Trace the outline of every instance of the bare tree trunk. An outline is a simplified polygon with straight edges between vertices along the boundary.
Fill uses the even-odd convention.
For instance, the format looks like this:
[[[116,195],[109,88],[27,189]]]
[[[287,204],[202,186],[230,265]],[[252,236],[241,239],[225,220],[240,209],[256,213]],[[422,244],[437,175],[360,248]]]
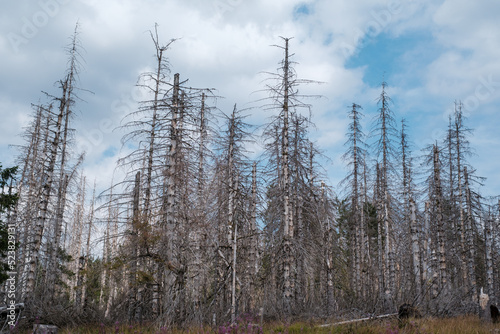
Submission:
[[[290,188],[291,184],[289,168],[289,92],[289,60],[288,45],[289,39],[285,39],[285,54],[283,70],[284,71],[283,80],[284,91],[282,112],[283,114],[282,143],[282,167],[283,187],[284,225],[283,234],[284,232],[283,250],[284,254],[283,267],[283,282],[284,286],[283,295],[283,305],[285,314],[290,315],[292,311],[292,299],[294,294],[292,290],[292,266],[293,264],[292,243],[294,228],[293,224],[292,207],[290,196]]]
[[[118,236],[118,214],[117,209],[113,214],[109,213],[110,219],[114,220],[113,221],[113,228],[112,233],[113,239],[110,246],[110,258],[113,258],[117,253],[118,244],[117,240]],[[110,314],[113,303],[117,299],[118,289],[115,280],[110,278],[110,290],[109,295],[106,306],[105,317],[107,319],[109,319]],[[112,202],[113,196],[111,192],[110,198],[110,202]],[[122,272],[125,273],[125,271]]]
[[[205,194],[205,156],[207,133],[205,102],[205,93],[202,93],[201,101],[201,105],[199,117],[200,120],[199,127],[198,166],[197,177],[197,197],[196,224],[193,228],[192,232],[194,245],[193,246],[193,264],[191,269],[193,278],[192,289],[192,294],[193,302],[197,310],[201,302],[202,285],[204,273],[202,269],[202,247],[202,242],[203,228],[205,224],[207,213],[207,208]]]
[[[366,259],[365,263],[366,269],[371,268],[372,264],[371,259],[371,252],[370,237],[368,233],[367,218],[365,218],[365,206],[368,201],[368,185],[367,176],[366,155],[363,158],[363,201],[361,205],[361,212],[362,216],[361,219],[364,232],[364,250],[363,254],[365,254]],[[366,298],[368,293],[367,282],[372,279],[367,275],[364,280],[363,285],[363,298]]]
[[[334,261],[332,247],[333,249],[333,229],[329,217],[326,200],[325,191],[325,185],[322,181],[321,186],[321,214],[324,221],[324,225],[323,229],[325,234],[324,243],[325,254],[324,255],[325,260],[326,282],[327,311],[328,316],[332,315],[336,308],[336,305],[334,293],[334,279],[333,275],[334,271]]]
[[[463,262],[462,251],[460,243],[461,235],[460,228],[456,227],[460,224],[456,219],[457,218],[456,211],[456,205],[457,201],[454,186],[455,188],[455,160],[453,156],[453,151],[455,147],[453,143],[454,138],[452,120],[450,114],[449,119],[449,124],[447,138],[449,177],[449,205],[448,220],[450,227],[452,238],[449,251],[450,254],[457,254],[457,249],[459,256],[459,266],[454,266],[453,270],[452,277],[457,277],[457,287],[465,283],[460,283],[460,271],[465,268],[462,267]]]
[[[440,289],[444,290],[447,289],[447,280],[445,247],[444,232],[443,205],[443,197],[441,185],[439,152],[438,148],[435,144],[433,153],[434,177],[434,208],[436,211],[437,242],[438,250],[437,255],[439,263],[439,273],[440,281],[439,283]]]
[[[48,159],[48,164],[43,173],[42,190],[41,197],[37,204],[37,208],[38,216],[36,220],[34,236],[31,252],[31,259],[29,267],[29,272],[27,282],[27,290],[28,294],[34,294],[36,271],[40,255],[40,249],[42,241],[44,229],[48,218],[48,210],[54,178],[54,171],[57,159],[58,149],[60,139],[61,129],[64,113],[64,109],[62,109],[58,116],[56,126],[54,130],[55,135],[51,143]],[[52,107],[49,107],[49,113]]]
[[[24,206],[24,212],[19,212],[21,201],[28,203],[33,203],[36,201],[35,190],[38,186],[35,178],[37,166],[40,162],[40,153],[43,137],[42,129],[43,113],[43,108],[38,106],[36,112],[34,123],[30,135],[30,140],[23,168],[19,190],[20,199],[16,204],[13,216],[14,221],[18,221],[18,213],[24,217],[17,224],[20,234],[18,239],[21,243],[21,247],[17,248],[17,253],[16,258],[20,260],[18,268],[18,279],[20,290],[16,293],[20,300],[25,300],[27,283],[27,277],[29,270],[29,264],[31,252],[30,234],[33,229],[34,214],[30,206]],[[26,195],[23,197],[25,188],[27,186]],[[48,133],[48,128],[45,128],[45,133]]]
[[[412,197],[409,201],[410,205],[410,215],[411,213],[410,222],[410,230],[412,242],[412,252],[413,266],[414,276],[415,294],[418,302],[422,297],[421,274],[420,261],[420,250],[418,229],[416,217],[416,206]]]
[[[394,302],[393,299],[395,297],[393,293],[395,290],[395,272],[394,255],[392,243],[392,230],[391,225],[389,219],[389,196],[388,191],[389,190],[385,189],[384,194],[383,213],[384,211],[384,227],[385,247],[386,267],[389,270],[387,278],[388,281],[385,292],[385,297],[388,304],[388,308],[392,310]]]
[[[424,288],[424,291],[428,291],[429,287],[428,283],[432,275],[432,267],[431,260],[432,262],[431,247],[431,243],[430,220],[430,202],[426,201],[425,204],[424,218],[423,235],[423,247],[424,251],[422,255],[423,270],[422,273],[422,284]]]
[[[487,293],[490,297],[490,300],[494,298],[495,294],[494,285],[494,275],[492,253],[493,248],[492,245],[492,230],[491,232],[492,220],[491,213],[488,213],[485,222],[485,228],[484,232],[485,234],[484,239],[485,237],[485,246],[486,268],[486,273]]]
[[[128,284],[129,284],[128,299],[128,319],[129,323],[132,323],[135,317],[137,302],[136,296],[137,294],[137,255],[136,250],[139,249],[138,244],[138,235],[139,213],[140,179],[140,172],[136,172],[133,194],[133,203],[131,229],[131,237],[132,257],[130,261],[129,275],[129,279]]]
[[[376,181],[375,192],[375,199],[377,211],[377,233],[378,265],[378,277],[379,295],[381,300],[385,300],[386,296],[385,286],[386,264],[384,256],[384,245],[382,237],[384,232],[382,225],[383,217],[382,208],[383,208],[381,196],[381,173],[378,162],[376,168]]]
[[[232,297],[231,302],[231,324],[235,324],[236,322],[236,276],[237,254],[237,224],[235,224],[234,229],[234,236],[232,242],[232,255],[233,259],[232,264],[232,276],[231,297]]]
[[[228,210],[227,240],[227,244],[231,246],[231,254],[233,258],[232,271],[231,298],[231,323],[234,324],[236,317],[236,240],[237,224],[234,220],[235,207],[234,206],[238,184],[237,175],[235,175],[235,169],[233,161],[234,156],[235,134],[235,118],[236,106],[235,104],[230,121],[228,157],[227,176],[229,187]]]
[[[58,266],[57,262],[62,230],[62,225],[64,217],[64,210],[66,206],[66,202],[67,190],[69,183],[69,177],[66,173],[61,179],[60,177],[61,183],[59,190],[57,208],[55,223],[54,239],[53,243],[49,249],[49,265],[48,272],[49,276],[47,281],[48,285],[49,293],[54,299],[56,297],[55,288],[55,284],[56,278],[58,274]]]
[[[467,167],[464,167],[464,182],[466,197],[467,212],[466,217],[466,235],[467,247],[469,251],[468,258],[468,275],[469,287],[471,294],[473,303],[477,303],[479,299],[477,290],[476,281],[475,254],[473,223],[472,203],[471,192],[469,186],[469,179],[467,169]]]
[[[75,210],[72,230],[74,231],[71,236],[70,254],[73,260],[71,266],[71,270],[75,273],[75,277],[70,279],[69,283],[71,294],[71,299],[75,301],[76,308],[80,311],[81,301],[81,293],[82,285],[81,276],[83,268],[83,264],[81,260],[83,257],[81,253],[82,249],[82,238],[85,215],[85,206],[86,184],[86,179],[82,174],[80,182],[80,187],[77,199],[77,206]]]
[[[379,101],[382,103],[380,120],[381,130],[381,136],[380,140],[382,145],[381,150],[382,155],[381,178],[381,189],[383,197],[383,214],[384,234],[385,242],[384,246],[385,265],[388,271],[385,284],[385,298],[388,309],[394,309],[393,305],[395,296],[395,279],[396,275],[395,270],[394,255],[394,251],[392,243],[391,198],[389,192],[389,182],[388,180],[390,164],[389,159],[390,159],[389,152],[390,145],[389,140],[390,119],[389,114],[389,99],[385,92],[386,83],[382,82],[382,94]]]
[[[94,213],[95,201],[95,197],[96,183],[94,179],[94,185],[93,192],[89,214],[88,223],[88,228],[86,246],[83,281],[82,292],[82,308],[83,310],[86,304],[87,294],[88,267],[88,261],[90,261],[90,247],[91,235],[93,227]]]
[[[110,215],[108,215],[108,220],[106,223],[106,229],[104,233],[103,247],[102,256],[101,269],[100,286],[99,301],[98,305],[100,312],[105,311],[104,307],[106,295],[109,298],[109,294],[106,294],[105,293],[104,289],[109,287],[109,280],[108,273],[109,275],[108,265],[110,257],[110,248],[109,244],[110,240]]]
[[[69,125],[72,112],[71,107],[73,104],[73,93],[75,77],[78,75],[78,23],[74,31],[70,51],[69,70],[64,81],[60,82],[62,90],[62,97],[58,99],[59,103],[59,115],[58,119],[57,132],[61,132],[61,126],[59,122],[59,117],[64,118],[64,125],[62,130],[61,147],[59,170],[56,211],[53,221],[53,240],[47,247],[48,252],[47,256],[48,266],[47,271],[48,275],[47,280],[49,294],[53,299],[58,269],[58,252],[66,202],[66,197],[68,184],[68,180],[65,176],[67,159],[67,146],[69,139]],[[77,165],[83,160],[83,155]],[[56,132],[56,137],[61,135]]]
[[[249,300],[248,311],[252,310],[255,306],[255,286],[254,281],[258,271],[257,244],[258,246],[257,225],[257,163],[254,161],[252,169],[252,187],[251,191],[250,220],[250,242],[249,251],[248,268],[247,268],[249,276],[248,278],[249,282],[249,286],[248,295]]]
[[[465,219],[466,219],[464,211],[463,202],[462,172],[461,160],[462,152],[461,130],[462,126],[462,106],[461,101],[458,106],[455,103],[455,129],[456,143],[457,167],[458,197],[460,217],[460,229],[461,233],[460,237],[461,249],[461,260],[462,278],[465,284],[468,280],[467,274],[466,259],[466,224]]]
[[[359,191],[358,177],[359,173],[359,164],[357,140],[358,136],[358,117],[356,108],[360,106],[353,104],[352,112],[353,114],[353,148],[353,168],[352,201],[353,219],[352,224],[354,225],[352,229],[353,232],[351,244],[354,249],[352,250],[355,273],[354,278],[354,285],[357,297],[359,298],[361,294],[361,231],[362,225],[360,224]]]
[[[438,297],[439,293],[439,277],[438,262],[438,258],[435,249],[435,247],[433,247],[431,253],[431,262],[432,272],[431,291],[431,295],[432,299],[436,299]]]
[[[179,97],[179,75],[177,72],[174,76],[174,88],[171,112],[172,116],[170,127],[170,139],[169,148],[167,156],[167,182],[166,215],[167,241],[168,245],[167,252],[167,258],[172,261],[174,253],[173,249],[175,242],[174,231],[177,225],[175,212],[176,204],[176,179],[175,179],[177,168],[176,164],[177,160],[178,121],[178,116],[180,104]]]

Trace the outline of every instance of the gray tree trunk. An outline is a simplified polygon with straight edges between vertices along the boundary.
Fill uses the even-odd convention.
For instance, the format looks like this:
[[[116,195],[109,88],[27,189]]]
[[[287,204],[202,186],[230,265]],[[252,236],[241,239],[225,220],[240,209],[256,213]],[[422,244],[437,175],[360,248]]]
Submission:
[[[466,239],[468,251],[468,257],[467,261],[468,269],[468,274],[469,290],[471,294],[472,300],[475,304],[479,300],[476,282],[475,252],[474,238],[474,234],[473,223],[474,225],[471,191],[469,187],[469,178],[467,170],[467,167],[464,167],[464,186],[465,190],[467,211],[466,216]]]
[[[417,301],[421,300],[422,296],[421,275],[420,260],[420,247],[419,240],[418,225],[416,217],[416,205],[414,200],[410,197],[410,229],[412,244],[412,254],[414,277],[415,293]]]

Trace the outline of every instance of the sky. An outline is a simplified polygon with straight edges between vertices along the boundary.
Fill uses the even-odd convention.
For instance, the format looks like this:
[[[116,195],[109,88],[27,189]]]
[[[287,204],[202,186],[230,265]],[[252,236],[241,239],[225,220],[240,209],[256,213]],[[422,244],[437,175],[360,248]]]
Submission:
[[[315,129],[310,132],[312,137],[330,160],[323,161],[331,183],[335,187],[347,172],[341,158],[348,122],[347,113],[353,101],[362,106],[365,117],[362,123],[367,133],[377,110],[376,102],[383,79],[388,83],[387,91],[394,102],[392,108],[398,121],[405,117],[409,126],[409,136],[416,154],[421,154],[420,149],[443,138],[454,101],[463,100],[468,126],[475,130],[469,141],[477,154],[469,159],[479,175],[488,178],[480,193],[486,196],[500,195],[500,139],[498,106],[500,101],[500,2],[496,0],[471,1],[467,0],[211,0],[2,0],[0,6],[0,161],[4,167],[14,165],[17,152],[13,145],[23,144],[21,134],[32,114],[32,104],[46,101],[44,92],[58,95],[57,81],[64,77],[68,58],[65,51],[77,21],[80,27],[83,62],[78,85],[81,89],[73,126],[76,130],[76,151],[86,151],[85,174],[104,188],[111,182],[117,159],[128,151],[120,142],[124,133],[117,129],[125,113],[135,110],[142,94],[135,87],[139,74],[155,67],[154,48],[149,33],[157,23],[160,40],[165,44],[176,38],[167,54],[172,73],[177,73],[193,87],[217,89],[217,108],[228,114],[236,102],[241,109],[254,105],[255,92],[264,88],[265,72],[274,72],[283,56],[281,49],[271,46],[282,43],[281,37],[293,37],[290,44],[299,77],[322,82],[302,88],[304,93],[323,96],[310,101]],[[263,125],[270,115],[259,109],[252,109],[247,122],[257,125]],[[262,150],[256,144],[254,157]]]

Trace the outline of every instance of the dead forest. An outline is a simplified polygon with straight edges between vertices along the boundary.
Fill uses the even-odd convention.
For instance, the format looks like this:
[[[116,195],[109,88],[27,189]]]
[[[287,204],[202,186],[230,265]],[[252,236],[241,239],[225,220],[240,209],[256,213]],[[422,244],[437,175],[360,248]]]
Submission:
[[[34,105],[30,125],[21,132],[25,143],[17,148],[17,175],[2,191],[19,194],[17,203],[1,214],[3,223],[16,225],[15,301],[23,304],[26,320],[60,325],[103,322],[152,323],[165,326],[231,323],[244,314],[263,314],[264,319],[350,319],[395,312],[401,304],[411,304],[427,315],[448,316],[479,313],[479,295],[485,293],[494,305],[499,294],[499,228],[500,206],[497,198],[483,198],[478,189],[488,181],[475,173],[469,140],[474,131],[468,127],[463,104],[459,100],[440,141],[417,150],[406,133],[411,124],[399,119],[386,82],[382,82],[376,110],[365,110],[355,102],[344,110],[349,121],[343,159],[349,171],[340,185],[331,185],[322,164],[327,157],[311,138],[314,111],[308,103],[309,96],[300,94],[302,86],[316,84],[295,71],[291,38],[280,38],[281,59],[276,59],[278,67],[275,73],[264,73],[263,89],[268,97],[255,102],[268,115],[267,124],[247,125],[246,118],[252,109],[217,110],[217,92],[207,88],[195,88],[196,78],[183,78],[168,61],[169,51],[177,41],[162,42],[155,30],[151,32],[151,48],[156,63],[137,80],[147,97],[122,122],[123,144],[134,148],[131,153],[118,159],[116,167],[124,172],[125,178],[112,180],[103,193],[84,175],[85,152],[75,152],[74,109],[79,102],[80,44],[76,30],[68,51],[68,66],[58,84],[59,96],[44,95],[46,102]],[[375,116],[371,129],[362,129],[363,112]],[[249,159],[251,145],[261,145],[263,153],[256,159]],[[8,302],[9,284],[4,284],[0,295],[5,306]]]

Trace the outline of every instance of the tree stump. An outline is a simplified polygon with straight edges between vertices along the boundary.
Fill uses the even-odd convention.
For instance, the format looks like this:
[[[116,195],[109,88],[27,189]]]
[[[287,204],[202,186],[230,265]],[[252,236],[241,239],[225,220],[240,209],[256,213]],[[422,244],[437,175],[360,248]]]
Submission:
[[[500,323],[500,312],[498,308],[494,305],[491,304],[490,307],[490,313],[491,319],[494,324],[499,323]]]
[[[398,318],[401,320],[411,318],[421,318],[421,314],[417,308],[409,304],[404,304],[399,307],[398,314]]]

